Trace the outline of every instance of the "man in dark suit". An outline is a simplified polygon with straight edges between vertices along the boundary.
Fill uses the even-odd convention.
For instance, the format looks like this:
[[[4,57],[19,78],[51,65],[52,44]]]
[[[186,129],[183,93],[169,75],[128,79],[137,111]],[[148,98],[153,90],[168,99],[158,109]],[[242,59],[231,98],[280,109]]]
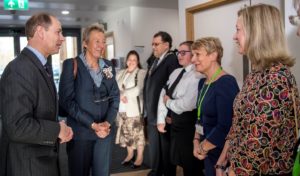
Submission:
[[[2,136],[0,143],[0,176],[58,176],[67,175],[60,166],[65,165],[59,157],[61,153],[59,143],[64,143],[72,139],[73,133],[72,129],[63,122],[58,122],[57,115],[58,109],[57,94],[53,79],[52,71],[49,67],[46,58],[52,54],[57,54],[64,39],[62,33],[61,24],[55,17],[45,13],[40,13],[31,17],[26,23],[25,28],[28,44],[16,58],[8,64],[3,73],[0,83],[0,94],[1,98],[0,111],[3,124]]]
[[[172,39],[170,35],[166,32],[160,31],[154,35],[152,43],[153,53],[155,59],[152,63],[147,72],[145,79],[144,94],[144,98],[145,116],[147,116],[147,130],[149,142],[150,164],[151,170],[148,175],[151,176],[172,176],[176,175],[176,166],[171,164],[170,159],[169,147],[170,137],[169,129],[166,129],[167,133],[159,133],[156,126],[157,122],[157,110],[159,97],[161,90],[165,85],[167,81],[169,76],[176,68],[180,67],[177,58],[177,56],[169,50],[172,46]],[[166,128],[169,128],[168,124]]]

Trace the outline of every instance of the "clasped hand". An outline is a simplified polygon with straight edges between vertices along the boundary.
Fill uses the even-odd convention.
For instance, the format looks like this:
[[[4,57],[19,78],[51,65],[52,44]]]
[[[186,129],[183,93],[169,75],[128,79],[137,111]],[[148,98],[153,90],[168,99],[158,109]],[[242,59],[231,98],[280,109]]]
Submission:
[[[96,134],[99,138],[103,138],[107,137],[110,133],[110,126],[111,126],[106,120],[105,122],[97,123],[94,122],[92,125],[92,129],[94,130]]]
[[[66,125],[65,121],[60,121],[59,123],[60,127],[60,131],[58,137],[60,141],[60,143],[64,143],[70,141],[73,137],[73,133],[72,128]]]
[[[199,141],[195,141],[194,139],[194,145],[193,154],[197,159],[202,160],[206,158],[207,157],[207,153],[203,153],[200,149],[200,145]]]

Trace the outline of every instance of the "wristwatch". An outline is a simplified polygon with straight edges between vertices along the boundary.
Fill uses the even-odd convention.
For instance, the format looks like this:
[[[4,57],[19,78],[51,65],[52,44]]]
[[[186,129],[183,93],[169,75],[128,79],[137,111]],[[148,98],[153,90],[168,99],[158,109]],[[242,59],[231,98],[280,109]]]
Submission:
[[[216,164],[215,167],[215,169],[220,169],[224,171],[226,170],[226,166]]]

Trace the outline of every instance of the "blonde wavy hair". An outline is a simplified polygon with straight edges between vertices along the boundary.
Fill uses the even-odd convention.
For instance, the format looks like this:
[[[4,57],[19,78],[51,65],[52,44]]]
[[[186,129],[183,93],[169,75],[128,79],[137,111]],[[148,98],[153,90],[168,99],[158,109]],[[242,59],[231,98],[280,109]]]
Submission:
[[[282,18],[280,11],[275,7],[270,5],[262,4],[258,4],[250,7],[246,7],[238,11],[238,17],[241,17],[242,23],[244,27],[246,40],[245,43],[245,52],[247,56],[255,70],[262,70],[269,67],[274,63],[281,63],[290,67],[294,65],[294,59],[289,56],[286,41]]]
[[[217,62],[220,66],[221,64],[221,59],[223,56],[223,48],[220,40],[218,39],[220,38],[212,37],[205,37],[203,38],[197,39],[192,45],[192,50],[197,50],[201,48],[204,48],[206,51],[208,55],[214,53],[212,52],[216,52],[217,54]]]
[[[90,34],[92,31],[97,31],[103,33],[105,33],[104,29],[98,24],[91,24],[91,25],[85,28],[83,32],[82,41],[83,42],[89,43],[87,42],[89,42]]]

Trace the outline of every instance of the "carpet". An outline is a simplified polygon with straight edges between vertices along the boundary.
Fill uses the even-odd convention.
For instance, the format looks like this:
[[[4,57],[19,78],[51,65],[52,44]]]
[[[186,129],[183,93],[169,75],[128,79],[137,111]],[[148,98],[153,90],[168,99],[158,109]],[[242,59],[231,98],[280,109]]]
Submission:
[[[114,144],[113,143],[112,154],[112,158],[110,172],[111,174],[125,172],[130,172],[140,170],[150,169],[149,168],[148,150],[147,145],[144,151],[144,161],[141,167],[134,169],[133,169],[129,166],[124,167],[126,166],[121,165],[121,163],[125,158],[127,154],[127,152],[126,148],[123,148],[118,145]]]

